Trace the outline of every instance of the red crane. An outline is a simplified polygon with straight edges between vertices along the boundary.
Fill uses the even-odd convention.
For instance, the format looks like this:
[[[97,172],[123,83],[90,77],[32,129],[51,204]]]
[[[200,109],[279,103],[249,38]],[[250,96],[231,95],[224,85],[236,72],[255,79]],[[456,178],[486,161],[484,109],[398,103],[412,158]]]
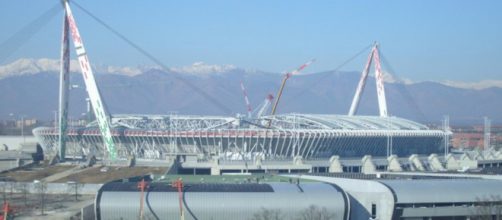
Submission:
[[[311,64],[316,60],[314,59],[312,59],[295,70],[291,72],[286,73],[284,76],[280,89],[278,93],[277,98],[274,105],[272,110],[271,115],[274,115],[276,111],[277,106],[281,97],[284,87],[286,82],[291,76],[296,75],[305,68]]]
[[[179,201],[180,215],[180,219],[183,220],[184,220],[183,202],[183,195],[182,191],[183,187],[184,187],[183,182],[181,178],[176,179],[178,180],[173,181],[171,185],[172,185],[173,188],[177,188],[179,196]]]
[[[2,213],[0,215],[0,220],[5,220],[12,219],[13,217],[13,210],[10,204],[6,201],[5,201],[2,206]]]
[[[291,72],[289,72],[285,74],[281,84],[281,86],[277,95],[277,97],[274,104],[272,109],[271,116],[274,116],[284,88],[286,82],[291,76],[299,74],[302,70],[311,64],[316,60],[314,59],[312,59],[295,70]],[[270,127],[272,121],[269,121],[269,123],[268,127]]]
[[[148,182],[146,182],[143,178],[138,184],[138,190],[139,188],[141,192],[140,199],[140,220],[143,220],[144,212],[144,193],[145,191],[148,187]]]

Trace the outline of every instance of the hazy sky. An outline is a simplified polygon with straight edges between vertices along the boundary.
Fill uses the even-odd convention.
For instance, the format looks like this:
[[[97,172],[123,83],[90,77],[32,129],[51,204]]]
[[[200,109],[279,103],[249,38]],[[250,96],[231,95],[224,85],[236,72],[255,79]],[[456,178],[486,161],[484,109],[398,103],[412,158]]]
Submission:
[[[232,64],[240,67],[275,72],[289,70],[312,58],[318,59],[306,72],[314,72],[334,69],[374,41],[380,42],[382,56],[389,62],[383,64],[384,69],[391,67],[399,77],[415,80],[443,80],[476,81],[492,79],[501,80],[502,75],[498,64],[502,58],[502,1],[433,0],[413,1],[300,1],[258,0],[242,1],[232,0],[199,1],[105,0],[77,0],[78,3],[169,66],[181,66],[200,61],[211,64]],[[141,65],[152,65],[153,63],[100,25],[74,5],[72,7],[92,64],[101,64],[134,66]],[[16,43],[22,45],[17,51],[11,54],[0,53],[0,66],[19,58],[58,58],[62,16],[62,9],[26,43],[21,37]],[[57,4],[61,0],[18,0],[14,1],[2,0],[0,4],[0,45],[23,27]],[[368,51],[344,67],[343,70],[362,70]]]

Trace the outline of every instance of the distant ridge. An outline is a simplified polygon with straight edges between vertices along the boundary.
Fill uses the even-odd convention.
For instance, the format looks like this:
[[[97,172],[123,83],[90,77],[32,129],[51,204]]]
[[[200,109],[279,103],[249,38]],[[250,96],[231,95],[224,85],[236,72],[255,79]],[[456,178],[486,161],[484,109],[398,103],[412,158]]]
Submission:
[[[110,111],[115,114],[121,113],[168,114],[174,112],[181,114],[195,114],[222,115],[221,110],[177,80],[171,74],[178,74],[213,97],[218,99],[234,112],[244,114],[246,109],[240,90],[240,81],[244,82],[248,91],[251,104],[255,107],[265,99],[266,95],[277,91],[281,78],[280,74],[238,68],[232,65],[210,65],[199,62],[190,66],[171,68],[166,72],[154,67],[95,67],[98,72],[97,79]],[[488,116],[496,123],[502,123],[502,101],[502,88],[497,87],[469,89],[452,87],[435,82],[398,82],[394,80],[394,83],[386,83],[386,89],[390,114],[426,123],[431,122],[439,123],[444,115],[449,115],[452,123],[473,123],[482,124],[482,116]],[[53,111],[57,109],[58,63],[47,59],[43,62],[31,59],[16,63],[22,67],[17,70],[14,65],[0,67],[0,118],[9,118],[9,112],[44,119],[52,119]],[[312,74],[294,76],[287,84],[282,101],[278,109],[279,113],[291,112],[325,114],[346,114],[351,102],[359,76],[359,72],[325,72]],[[71,92],[70,116],[79,117],[85,110],[85,91],[82,87],[83,83],[80,75],[72,74],[71,84],[78,85]],[[361,101],[360,114],[377,114],[377,106],[374,81],[369,79]]]

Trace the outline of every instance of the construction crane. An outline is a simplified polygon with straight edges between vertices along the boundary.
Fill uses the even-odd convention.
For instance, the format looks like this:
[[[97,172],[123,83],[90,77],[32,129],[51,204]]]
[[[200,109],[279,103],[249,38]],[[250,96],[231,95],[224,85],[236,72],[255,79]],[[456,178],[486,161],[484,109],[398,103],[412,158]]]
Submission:
[[[257,107],[255,111],[256,111],[256,115],[255,113],[256,118],[263,116],[263,115],[267,110],[271,104],[274,98],[272,94],[268,94],[264,101],[258,106]]]
[[[360,98],[365,86],[369,71],[372,61],[374,61],[375,67],[375,77],[376,85],[378,100],[379,112],[381,117],[386,117],[388,116],[386,100],[385,93],[383,77],[383,73],[381,67],[378,49],[378,45],[379,44],[375,43],[371,51],[363,71],[354,96],[349,112],[348,116],[353,116],[357,111],[359,104]]]
[[[5,201],[4,201],[1,212],[3,212],[0,215],[0,220],[6,220],[13,219],[14,215],[13,209],[12,208],[9,202]]]
[[[142,220],[143,220],[144,216],[144,193],[145,191],[148,187],[148,182],[146,182],[143,178],[138,184],[138,186],[137,186],[141,193],[140,194],[140,208],[139,219]]]
[[[277,95],[271,114],[272,116],[275,115],[276,110],[282,94],[283,92],[283,90],[287,80],[294,75],[296,75],[298,74],[304,69],[315,61],[315,59],[312,59],[295,70],[291,72],[289,72],[285,74],[281,84],[281,86]],[[271,124],[271,120],[269,123],[269,127]]]
[[[182,190],[184,186],[181,178],[176,179],[178,180],[173,181],[171,186],[174,188],[176,188],[178,190],[179,198],[179,202],[180,216],[180,220],[184,220],[183,200],[183,194]]]
[[[111,130],[111,126],[106,113],[100,94],[99,90],[94,77],[93,71],[90,64],[84,45],[68,2],[67,0],[63,0],[69,28],[78,59],[81,70],[83,75],[86,88],[96,118],[103,138],[105,147],[108,154],[108,158],[115,161],[116,155],[116,151],[114,142],[112,137]]]
[[[241,90],[242,90],[246,106],[247,112],[248,119],[249,118],[253,117],[252,116],[252,110],[247,93],[245,86],[244,88],[244,84],[241,80],[240,84]]]

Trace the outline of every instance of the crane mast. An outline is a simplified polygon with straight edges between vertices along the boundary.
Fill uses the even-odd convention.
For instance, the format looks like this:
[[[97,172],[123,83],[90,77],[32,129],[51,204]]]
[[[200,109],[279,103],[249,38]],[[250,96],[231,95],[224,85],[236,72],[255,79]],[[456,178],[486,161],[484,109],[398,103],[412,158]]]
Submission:
[[[260,118],[267,110],[272,102],[272,101],[274,98],[272,94],[268,94],[266,98],[262,104],[258,107],[257,108],[258,110],[256,114],[256,118]]]
[[[70,32],[72,36],[73,43],[75,48],[79,63],[83,76],[87,92],[96,118],[103,138],[105,147],[107,151],[109,159],[115,160],[116,156],[116,151],[114,142],[112,136],[110,123],[107,117],[102,100],[101,99],[100,93],[95,80],[92,68],[91,68],[83,42],[76,24],[71,10],[68,1],[64,0],[64,4]]]
[[[285,74],[281,84],[281,86],[277,95],[277,97],[273,106],[271,114],[272,116],[275,115],[276,110],[281,97],[283,92],[283,90],[287,80],[294,75],[295,75],[299,74],[302,70],[311,64],[316,60],[314,59],[312,59],[295,70],[291,72]]]
[[[241,80],[240,84],[241,90],[242,90],[245,102],[247,111],[247,114],[248,118],[251,118],[252,114],[252,110],[251,105],[249,101],[249,100],[246,89],[244,86],[243,82]]]

